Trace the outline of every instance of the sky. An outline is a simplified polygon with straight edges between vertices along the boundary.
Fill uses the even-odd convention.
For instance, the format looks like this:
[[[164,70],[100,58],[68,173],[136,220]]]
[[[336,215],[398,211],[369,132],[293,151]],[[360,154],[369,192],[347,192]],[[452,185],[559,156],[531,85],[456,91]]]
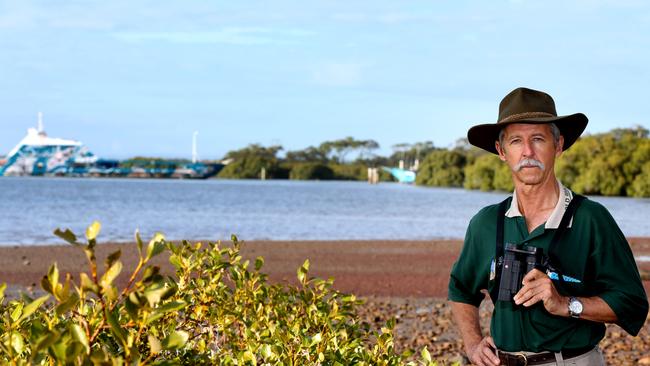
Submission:
[[[648,88],[650,81],[650,3],[642,1],[400,1],[389,0],[332,1],[182,1],[0,0],[0,155],[8,153],[30,127],[36,127],[38,112],[43,112],[45,129],[49,136],[80,140],[99,157],[120,159],[136,156],[191,158],[193,132],[197,131],[199,159],[219,159],[227,152],[254,143],[283,146],[285,150],[295,150],[341,138],[374,139],[381,145],[380,154],[391,154],[391,145],[431,140],[437,147],[451,147],[474,124],[496,122],[499,100],[515,87],[524,86],[548,92],[555,100],[559,115],[583,112],[590,118],[587,133],[602,133],[618,127],[648,126]]]

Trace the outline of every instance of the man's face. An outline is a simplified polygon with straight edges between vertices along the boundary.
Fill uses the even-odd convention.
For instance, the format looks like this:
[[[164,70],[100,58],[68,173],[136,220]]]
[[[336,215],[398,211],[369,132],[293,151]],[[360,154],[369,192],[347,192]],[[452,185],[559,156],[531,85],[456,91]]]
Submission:
[[[505,161],[511,169],[515,183],[519,182],[528,185],[536,185],[546,181],[550,176],[554,176],[554,163],[556,158],[562,153],[563,141],[562,135],[558,143],[555,142],[550,125],[546,124],[533,124],[515,123],[507,126],[504,131],[504,136],[502,144],[497,141],[496,148],[502,161]]]

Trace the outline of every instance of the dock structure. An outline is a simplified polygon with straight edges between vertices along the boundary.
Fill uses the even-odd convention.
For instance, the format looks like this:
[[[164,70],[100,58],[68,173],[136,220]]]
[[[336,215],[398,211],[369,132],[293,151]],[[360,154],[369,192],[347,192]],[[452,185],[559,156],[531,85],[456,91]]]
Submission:
[[[382,167],[383,170],[391,174],[398,182],[402,183],[406,183],[410,184],[415,183],[416,176],[416,172],[414,171],[401,168],[392,167]]]
[[[379,173],[378,168],[374,167],[368,167],[368,183],[371,184],[378,184],[379,182]]]

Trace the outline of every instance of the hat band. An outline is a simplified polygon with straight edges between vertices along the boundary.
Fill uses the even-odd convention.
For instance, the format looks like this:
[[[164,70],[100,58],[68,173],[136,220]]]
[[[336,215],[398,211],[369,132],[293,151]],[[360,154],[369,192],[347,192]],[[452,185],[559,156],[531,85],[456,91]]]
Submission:
[[[526,112],[522,113],[514,114],[502,119],[502,120],[498,121],[498,123],[508,122],[525,119],[530,118],[535,118],[554,117],[558,117],[555,115],[550,113],[544,112]]]

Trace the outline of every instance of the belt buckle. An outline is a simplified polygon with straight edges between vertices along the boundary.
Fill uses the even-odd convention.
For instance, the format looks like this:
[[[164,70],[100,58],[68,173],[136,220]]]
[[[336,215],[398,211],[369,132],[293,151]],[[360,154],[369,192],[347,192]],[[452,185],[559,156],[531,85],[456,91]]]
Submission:
[[[527,356],[523,353],[516,353],[515,356],[523,358],[523,366],[527,366],[528,365],[528,361]]]

